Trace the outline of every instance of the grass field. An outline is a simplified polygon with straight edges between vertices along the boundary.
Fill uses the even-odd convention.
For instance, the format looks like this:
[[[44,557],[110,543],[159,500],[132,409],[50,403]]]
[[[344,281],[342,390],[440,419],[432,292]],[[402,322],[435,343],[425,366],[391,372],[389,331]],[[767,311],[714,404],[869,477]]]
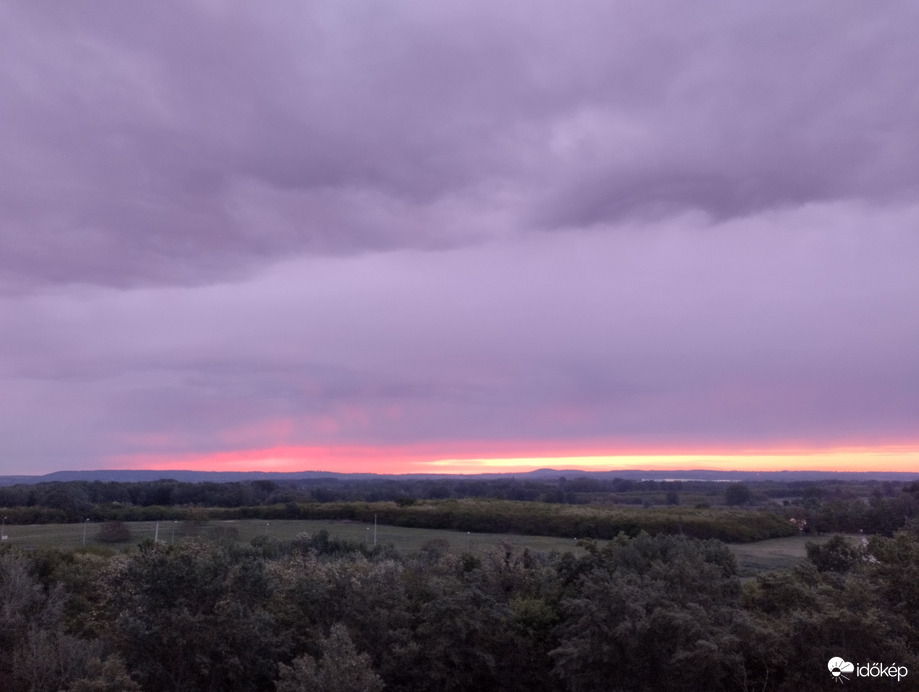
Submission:
[[[729,545],[737,559],[741,576],[751,576],[766,571],[791,568],[806,557],[806,546],[808,542],[822,543],[830,539],[831,535],[819,536],[808,536],[801,535],[795,536],[765,540],[752,543]],[[862,535],[846,536],[854,542],[863,539]]]
[[[380,525],[376,531],[376,542],[381,545],[391,544],[401,552],[417,551],[432,539],[446,540],[451,550],[481,553],[503,543],[540,551],[580,551],[573,539],[505,534],[469,533],[443,530],[406,528]],[[157,523],[159,540],[168,543],[182,541],[181,530],[177,522],[163,521],[159,522],[126,522],[133,536],[129,542],[110,544],[101,543],[95,539],[99,529],[99,524],[61,524],[6,526],[9,544],[25,547],[54,547],[64,549],[80,549],[84,544],[84,527],[86,547],[105,545],[117,549],[126,548],[157,535]],[[281,540],[289,540],[302,533],[314,533],[324,529],[333,538],[361,541],[372,546],[374,539],[374,528],[372,524],[344,520],[338,521],[306,520],[239,520],[235,521],[211,521],[202,530],[202,535],[214,529],[236,529],[240,541],[247,542],[262,534]]]
[[[408,528],[379,525],[376,531],[377,544],[391,544],[402,553],[420,550],[429,541],[435,539],[446,540],[451,550],[483,553],[503,543],[538,551],[581,552],[573,539],[509,534],[469,533],[444,530]],[[127,543],[105,544],[96,541],[99,524],[59,524],[6,526],[7,543],[24,547],[54,547],[68,550],[81,548],[84,544],[84,530],[86,547],[105,545],[115,549],[128,548],[146,539],[153,539],[158,530],[159,540],[169,543],[183,540],[178,522],[128,522],[132,537]],[[238,521],[210,521],[203,530],[236,529],[240,541],[247,542],[259,535],[265,535],[281,540],[289,540],[302,533],[314,533],[324,529],[334,538],[373,543],[374,526],[362,522],[307,520],[238,520]],[[805,558],[807,541],[823,542],[830,537],[793,536],[750,543],[729,545],[737,558],[742,576],[750,576],[764,571],[790,568]]]

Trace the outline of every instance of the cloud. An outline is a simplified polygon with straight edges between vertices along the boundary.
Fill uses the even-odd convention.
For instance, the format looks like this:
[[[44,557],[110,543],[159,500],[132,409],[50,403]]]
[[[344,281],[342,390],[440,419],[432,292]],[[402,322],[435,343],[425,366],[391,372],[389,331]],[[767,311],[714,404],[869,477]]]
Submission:
[[[919,330],[915,312],[919,166],[915,110],[918,10],[906,4],[880,10],[862,3],[582,2],[575,8],[541,1],[226,3],[195,0],[130,6],[119,3],[6,5],[0,13],[0,320],[0,456],[10,464],[83,465],[127,455],[206,453],[271,447],[478,446],[669,447],[896,444],[914,441],[918,390],[914,362]]]
[[[292,259],[246,282],[189,288],[63,290],[0,302],[5,331],[0,357],[8,398],[0,412],[7,456],[28,449],[37,458],[107,457],[155,451],[180,453],[290,446],[506,445],[509,439],[530,445],[625,446],[631,449],[907,444],[913,437],[919,385],[912,362],[919,326],[914,308],[917,207],[884,211],[849,205],[828,205],[699,227],[692,218],[616,234],[598,230],[498,242],[445,252],[410,250],[390,253]]]
[[[339,255],[405,248],[450,248],[541,230],[613,225],[635,218],[667,218],[695,209],[720,220],[812,203],[845,200],[909,202],[919,175],[913,102],[916,11],[906,4],[880,13],[859,3],[784,3],[753,7],[714,1],[690,8],[677,3],[583,3],[575,10],[552,3],[347,3],[249,5],[190,2],[128,7],[102,2],[88,7],[25,5],[5,7],[0,82],[5,94],[0,142],[4,149],[0,273],[7,291],[71,282],[113,286],[188,285],[240,279],[290,254]]]

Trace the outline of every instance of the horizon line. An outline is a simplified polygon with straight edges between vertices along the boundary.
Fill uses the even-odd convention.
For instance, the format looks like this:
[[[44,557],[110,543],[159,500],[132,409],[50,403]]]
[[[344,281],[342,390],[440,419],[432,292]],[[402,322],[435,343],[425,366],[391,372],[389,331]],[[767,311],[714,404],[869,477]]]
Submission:
[[[252,474],[271,475],[323,474],[349,476],[470,476],[493,476],[526,475],[541,472],[566,473],[570,472],[591,474],[602,473],[650,473],[657,474],[668,473],[745,474],[770,475],[784,473],[798,474],[851,475],[878,474],[919,475],[919,471],[875,469],[866,470],[820,469],[802,469],[786,468],[774,469],[712,468],[701,467],[689,468],[662,468],[646,467],[608,468],[540,467],[526,470],[482,471],[427,471],[393,472],[367,471],[338,471],[326,469],[305,469],[285,471],[253,469],[243,470],[221,470],[186,468],[101,468],[63,469],[39,474],[0,474],[0,478],[7,477],[40,478],[57,474],[114,473],[182,473],[228,475]]]

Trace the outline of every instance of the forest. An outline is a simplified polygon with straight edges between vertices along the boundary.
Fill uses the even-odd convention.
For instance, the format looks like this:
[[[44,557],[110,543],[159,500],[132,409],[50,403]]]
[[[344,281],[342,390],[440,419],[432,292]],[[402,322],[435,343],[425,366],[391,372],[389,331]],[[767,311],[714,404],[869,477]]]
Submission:
[[[685,508],[715,516],[721,511],[728,520],[744,512],[788,520],[785,513],[825,513],[836,521],[862,523],[888,509],[894,514],[884,528],[808,544],[807,558],[795,567],[741,578],[734,555],[722,541],[691,536],[675,527],[620,533],[608,539],[580,538],[577,552],[537,552],[499,544],[481,555],[451,548],[444,540],[432,539],[421,550],[401,553],[391,547],[339,540],[322,531],[285,541],[263,535],[245,543],[221,535],[185,531],[171,544],[146,540],[125,550],[94,545],[81,550],[0,546],[0,690],[823,690],[836,681],[826,662],[837,656],[856,663],[880,662],[916,674],[919,652],[919,522],[915,515],[915,487],[861,488],[850,497],[837,497],[832,487],[784,500],[768,497],[772,489],[750,485],[745,507],[727,507],[729,495],[724,486],[709,491],[719,506]],[[114,499],[92,495],[93,486],[34,487],[33,504],[15,505],[23,488],[1,489],[6,517],[18,509],[66,512],[67,508],[40,504],[50,499],[90,503],[79,508],[89,511],[132,506],[130,492],[149,493],[150,507],[163,512],[197,512],[187,525],[207,519],[206,507],[166,503],[155,491],[170,483],[128,489],[128,498]],[[406,497],[385,503],[401,511],[465,499]],[[267,509],[292,503],[299,510],[313,506],[296,498],[280,504],[268,499],[282,488],[257,487],[263,502],[237,506]],[[633,506],[634,513],[676,511],[666,498],[672,488],[646,487],[646,492],[662,495],[663,506]],[[872,689],[910,689],[912,681],[881,677],[871,681]],[[512,501],[498,498],[475,498],[473,506],[505,512]],[[349,502],[316,503],[345,508]]]

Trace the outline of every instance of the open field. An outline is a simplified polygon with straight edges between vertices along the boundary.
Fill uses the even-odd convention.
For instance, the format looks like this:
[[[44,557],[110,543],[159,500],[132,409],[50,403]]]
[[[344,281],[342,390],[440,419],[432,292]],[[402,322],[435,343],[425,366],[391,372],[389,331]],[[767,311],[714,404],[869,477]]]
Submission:
[[[573,539],[509,534],[472,533],[443,530],[408,528],[378,525],[376,541],[380,545],[392,544],[398,550],[404,552],[417,551],[429,541],[435,539],[446,540],[454,551],[484,552],[501,543],[507,543],[540,551],[580,551]],[[202,535],[207,535],[208,531],[237,529],[239,541],[247,542],[259,535],[265,535],[281,540],[289,540],[302,533],[314,533],[324,529],[334,538],[365,542],[372,546],[374,529],[372,524],[344,520],[338,521],[304,520],[233,520],[227,521],[212,521],[202,528]],[[84,545],[84,524],[46,524],[7,527],[8,543],[25,547],[52,547],[64,549],[79,549]],[[182,540],[180,523],[171,521],[154,522],[126,522],[133,536],[129,542],[109,544],[95,540],[100,524],[89,523],[85,525],[85,547],[102,546],[123,549],[155,536],[159,525],[159,540],[170,543]]]
[[[806,557],[806,546],[807,542],[822,543],[830,539],[831,534],[819,536],[809,536],[801,535],[760,541],[752,543],[740,544],[733,544],[729,546],[736,556],[741,576],[750,576],[762,572],[774,570],[791,568]],[[866,536],[859,534],[846,536],[853,541],[859,541]]]
[[[504,543],[539,551],[582,552],[573,539],[553,537],[509,534],[469,533],[446,530],[409,528],[378,525],[377,530],[377,544],[391,544],[401,552],[418,551],[430,540],[446,540],[451,550],[482,553]],[[169,543],[183,540],[179,522],[163,521],[159,522],[127,522],[133,538],[128,542],[112,544],[101,543],[95,538],[100,524],[50,524],[7,527],[8,543],[24,547],[51,547],[65,549],[80,549],[84,544],[84,527],[86,547],[106,546],[116,549],[128,548],[146,539],[153,539],[158,530],[159,540]],[[260,535],[266,535],[279,540],[289,540],[302,533],[314,533],[324,529],[334,538],[373,543],[373,525],[355,521],[287,520],[239,520],[235,521],[212,521],[202,528],[202,536],[213,530],[236,530],[240,541],[247,542]],[[791,567],[805,558],[807,541],[827,541],[829,536],[814,537],[800,535],[729,546],[736,556],[742,576],[750,576],[760,572]]]

